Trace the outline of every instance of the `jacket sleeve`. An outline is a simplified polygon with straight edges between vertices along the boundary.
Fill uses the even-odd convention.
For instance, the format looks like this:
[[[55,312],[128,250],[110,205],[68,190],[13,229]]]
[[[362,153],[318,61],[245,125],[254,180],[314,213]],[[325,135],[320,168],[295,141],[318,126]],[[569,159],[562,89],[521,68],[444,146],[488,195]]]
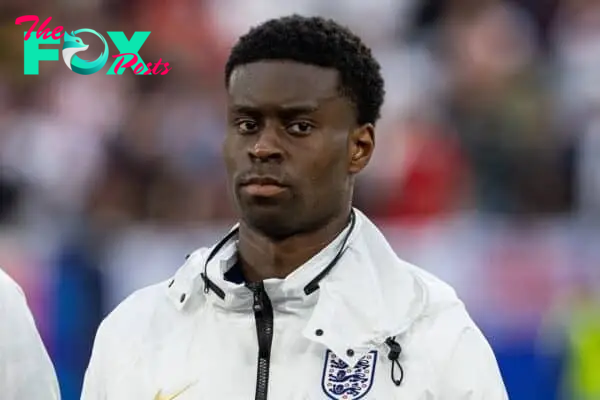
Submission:
[[[105,360],[106,354],[109,350],[109,336],[106,328],[106,319],[98,329],[94,343],[92,352],[89,364],[85,374],[82,391],[81,400],[104,400],[107,398],[106,391],[106,383]]]
[[[460,335],[442,374],[442,399],[447,400],[507,400],[508,396],[495,356],[485,337],[477,327],[467,327]]]
[[[37,329],[33,316],[27,304],[25,296],[19,286],[11,281],[5,281],[0,294],[0,314],[2,318],[0,325],[0,388],[2,388],[2,399],[11,400],[60,400],[60,392],[55,370]]]
[[[161,283],[141,289],[133,293],[108,314],[98,328],[95,339],[90,360],[84,378],[81,400],[105,400],[116,397],[112,391],[115,386],[120,386],[125,378],[123,368],[128,369],[140,335],[139,330],[144,331],[146,315],[153,315],[154,309],[151,303],[155,298],[163,299],[156,295],[156,290],[160,290],[162,295],[167,285],[166,281]]]

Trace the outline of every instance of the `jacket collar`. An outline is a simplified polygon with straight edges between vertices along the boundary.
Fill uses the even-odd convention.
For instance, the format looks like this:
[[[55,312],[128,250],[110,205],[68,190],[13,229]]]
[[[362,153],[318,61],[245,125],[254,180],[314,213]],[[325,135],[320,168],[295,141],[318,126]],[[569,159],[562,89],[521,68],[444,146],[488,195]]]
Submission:
[[[375,347],[381,345],[388,337],[402,334],[423,311],[428,296],[425,288],[412,271],[412,266],[400,260],[377,227],[363,214],[355,208],[356,222],[351,232],[349,226],[323,250],[285,279],[269,279],[264,282],[266,290],[276,311],[301,315],[308,320],[302,333],[308,339],[323,344],[351,366]],[[206,304],[232,312],[243,312],[252,309],[252,294],[246,287],[225,280],[224,273],[236,263],[237,240],[234,231],[237,226],[230,231],[230,238],[223,243],[206,266],[207,277],[223,292],[223,299],[213,290],[205,291],[202,276],[208,254],[215,249],[201,249],[192,254],[169,284],[168,294],[179,309],[196,305]],[[326,267],[340,251],[343,244],[343,254],[330,272],[319,284],[320,289],[308,295],[304,292],[305,286]]]

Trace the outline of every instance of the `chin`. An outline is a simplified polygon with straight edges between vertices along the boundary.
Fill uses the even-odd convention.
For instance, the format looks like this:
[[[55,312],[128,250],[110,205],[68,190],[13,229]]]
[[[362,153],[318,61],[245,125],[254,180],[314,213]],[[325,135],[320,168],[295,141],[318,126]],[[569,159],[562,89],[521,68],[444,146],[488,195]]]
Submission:
[[[280,206],[270,205],[272,206],[258,205],[254,205],[243,207],[240,211],[244,222],[253,230],[258,232],[272,239],[281,240],[291,236],[297,232],[298,228],[293,212]]]

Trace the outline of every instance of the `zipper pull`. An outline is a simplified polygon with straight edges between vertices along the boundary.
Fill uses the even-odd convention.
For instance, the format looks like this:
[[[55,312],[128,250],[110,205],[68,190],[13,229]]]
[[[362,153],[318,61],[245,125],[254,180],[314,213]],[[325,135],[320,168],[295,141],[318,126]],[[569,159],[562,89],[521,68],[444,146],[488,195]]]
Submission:
[[[262,302],[258,293],[255,292],[254,295],[254,303],[253,308],[255,312],[261,312],[263,309]]]
[[[252,284],[249,288],[252,290],[253,294],[253,308],[254,312],[260,312],[263,310],[264,306],[263,305],[262,290],[261,284]]]

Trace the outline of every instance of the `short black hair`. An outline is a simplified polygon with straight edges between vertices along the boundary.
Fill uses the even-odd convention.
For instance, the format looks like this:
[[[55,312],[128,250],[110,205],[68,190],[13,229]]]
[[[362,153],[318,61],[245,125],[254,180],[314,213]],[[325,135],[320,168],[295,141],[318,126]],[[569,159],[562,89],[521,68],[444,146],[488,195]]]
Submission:
[[[379,63],[373,57],[370,49],[351,31],[332,20],[319,17],[305,17],[297,15],[293,15],[269,20],[252,29],[238,40],[232,49],[225,68],[225,86],[229,87],[229,81],[232,71],[238,66],[264,60],[286,60],[323,67],[336,69],[340,76],[340,90],[355,104],[358,124],[370,123],[375,124],[379,117],[385,94],[384,84]]]

